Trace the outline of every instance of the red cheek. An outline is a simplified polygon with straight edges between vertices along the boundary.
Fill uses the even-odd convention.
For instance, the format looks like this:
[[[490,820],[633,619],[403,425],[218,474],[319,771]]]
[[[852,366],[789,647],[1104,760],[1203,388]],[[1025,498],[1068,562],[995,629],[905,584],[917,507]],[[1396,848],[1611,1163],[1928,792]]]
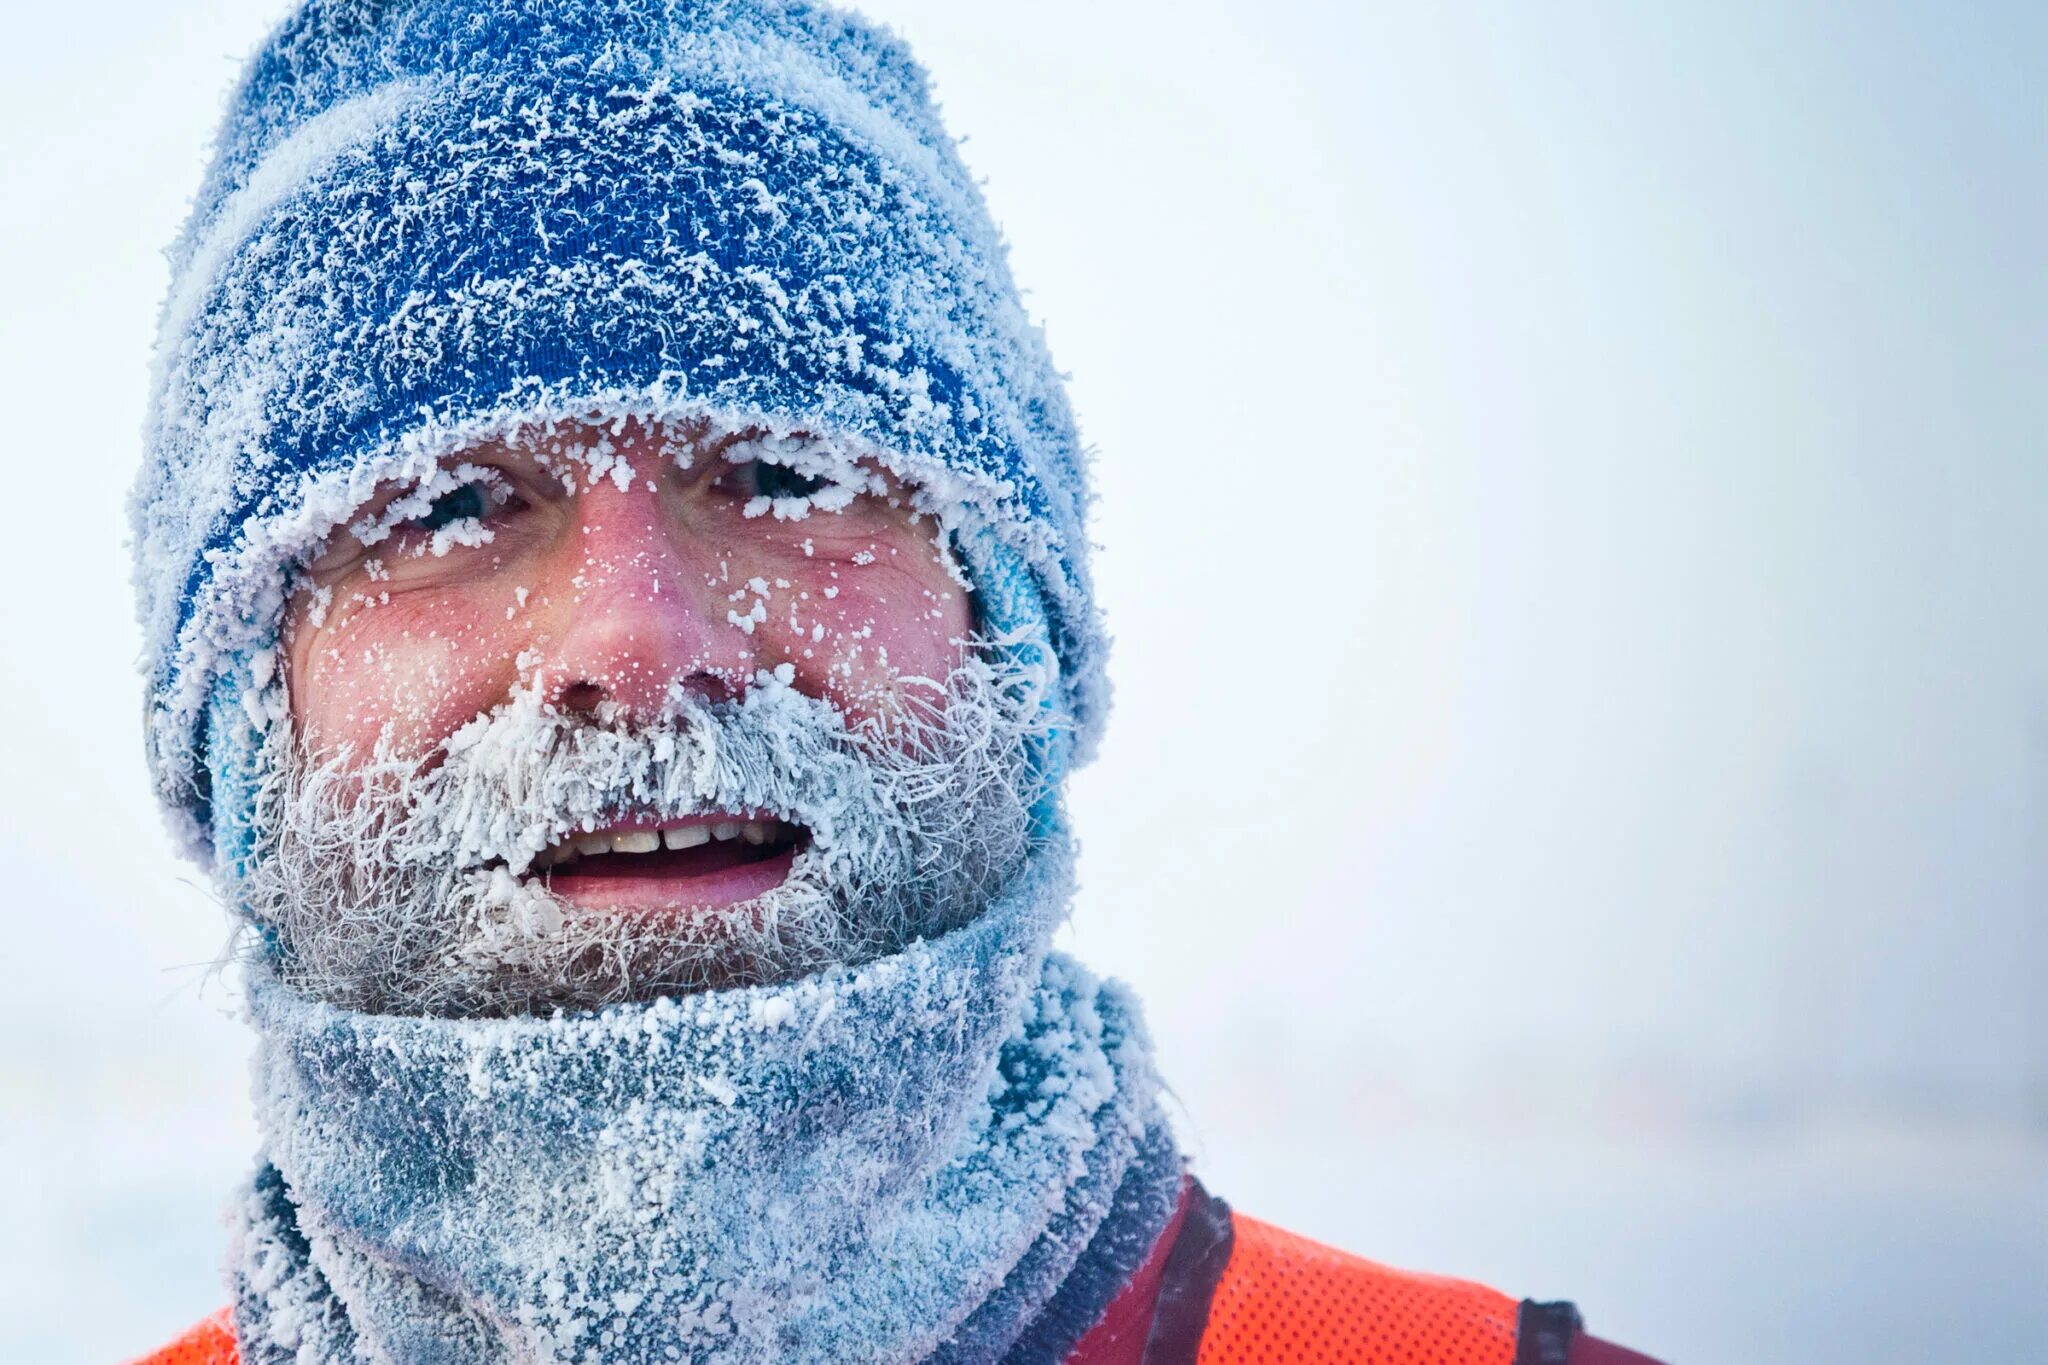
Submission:
[[[792,583],[789,606],[770,614],[776,628],[765,644],[793,665],[799,690],[825,697],[855,721],[876,713],[907,677],[943,680],[961,659],[960,640],[970,631],[971,615],[964,592],[934,563],[926,573],[892,564],[851,565],[817,565]]]
[[[505,593],[468,588],[447,592],[415,592],[376,601],[343,604],[321,628],[302,623],[293,634],[287,677],[293,719],[300,732],[319,750],[346,743],[362,753],[386,734],[405,748],[434,744],[504,699],[517,683],[517,660],[531,630],[516,619],[506,620]]]

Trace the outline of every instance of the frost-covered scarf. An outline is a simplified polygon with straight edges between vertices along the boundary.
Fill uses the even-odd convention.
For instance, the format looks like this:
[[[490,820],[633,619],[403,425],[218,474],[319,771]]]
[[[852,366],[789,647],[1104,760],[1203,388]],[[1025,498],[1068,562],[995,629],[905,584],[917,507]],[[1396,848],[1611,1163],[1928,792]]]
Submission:
[[[933,943],[794,982],[546,1018],[463,1020],[347,1014],[256,979],[250,1001],[263,1040],[256,1093],[271,1150],[247,1198],[233,1266],[241,1357],[252,1364],[368,1361],[423,1365],[522,1362],[1061,1360],[1152,1246],[1179,1195],[1182,1167],[1156,1107],[1158,1085],[1133,1003],[1045,945],[1069,890],[1066,846],[1054,843],[983,917]]]

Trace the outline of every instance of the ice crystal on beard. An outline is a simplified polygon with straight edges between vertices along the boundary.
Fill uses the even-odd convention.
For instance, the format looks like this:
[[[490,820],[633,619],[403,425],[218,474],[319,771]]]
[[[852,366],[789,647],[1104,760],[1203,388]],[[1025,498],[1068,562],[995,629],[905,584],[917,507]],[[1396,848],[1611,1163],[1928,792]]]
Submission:
[[[379,1013],[494,1015],[572,1008],[785,979],[886,954],[969,921],[1022,863],[1031,846],[1032,808],[1042,795],[1030,754],[1045,725],[1047,673],[997,643],[978,646],[946,680],[910,680],[904,704],[885,718],[849,727],[834,708],[765,671],[742,700],[712,704],[678,691],[662,715],[643,725],[564,715],[525,691],[449,736],[433,765],[384,743],[361,761],[345,750],[315,761],[274,730],[269,780],[259,800],[259,844],[237,891],[253,927],[245,951],[266,959],[287,983],[339,1006]],[[658,922],[569,906],[524,873],[538,853],[568,833],[600,827],[628,811],[665,820],[717,810],[759,810],[808,829],[810,838],[782,885],[745,903]]]

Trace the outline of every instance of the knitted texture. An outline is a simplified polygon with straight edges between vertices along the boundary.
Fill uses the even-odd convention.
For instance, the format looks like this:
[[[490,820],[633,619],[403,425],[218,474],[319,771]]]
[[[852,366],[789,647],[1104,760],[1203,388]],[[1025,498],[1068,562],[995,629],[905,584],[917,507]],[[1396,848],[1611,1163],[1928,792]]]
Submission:
[[[269,38],[232,98],[212,167],[172,256],[172,286],[161,317],[145,462],[133,497],[135,568],[150,680],[148,746],[158,791],[193,852],[232,856],[214,828],[228,773],[217,729],[272,718],[263,696],[290,570],[386,480],[416,478],[453,450],[547,418],[702,419],[827,438],[900,474],[955,536],[979,591],[1015,579],[1061,668],[1061,767],[1090,748],[1107,696],[1085,558],[1082,451],[1059,378],[1009,279],[1002,243],[906,49],[884,29],[796,0],[309,0]]]
[[[361,1015],[328,1008],[258,977],[251,1002],[263,1042],[255,1093],[271,1156],[248,1197],[235,1263],[237,1337],[250,1365],[376,1359],[439,1365],[572,1361],[1060,1361],[1170,1219],[1183,1174],[1158,1113],[1148,1045],[1129,999],[1045,946],[1067,894],[1067,853],[1056,843],[973,925],[892,956],[792,982],[549,1018],[462,1020]]]

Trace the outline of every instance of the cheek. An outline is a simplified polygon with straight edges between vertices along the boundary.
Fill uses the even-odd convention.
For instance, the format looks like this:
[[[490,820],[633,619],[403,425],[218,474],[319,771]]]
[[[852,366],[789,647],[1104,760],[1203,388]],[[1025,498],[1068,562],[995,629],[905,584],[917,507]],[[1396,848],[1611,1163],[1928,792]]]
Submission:
[[[289,635],[287,686],[293,719],[299,733],[320,752],[346,742],[361,752],[386,734],[406,749],[435,744],[506,696],[516,678],[516,663],[526,630],[471,590],[432,594],[413,594],[384,603],[354,604],[340,609],[318,627],[300,619]]]
[[[942,679],[961,661],[960,641],[970,630],[972,618],[965,591],[935,565],[915,564],[909,570],[880,558],[874,564],[814,563],[786,570],[780,580],[769,580],[765,621],[761,622],[763,653],[793,666],[799,690],[829,699],[855,720],[872,714],[897,692],[903,677]]]

